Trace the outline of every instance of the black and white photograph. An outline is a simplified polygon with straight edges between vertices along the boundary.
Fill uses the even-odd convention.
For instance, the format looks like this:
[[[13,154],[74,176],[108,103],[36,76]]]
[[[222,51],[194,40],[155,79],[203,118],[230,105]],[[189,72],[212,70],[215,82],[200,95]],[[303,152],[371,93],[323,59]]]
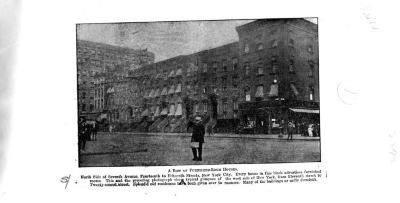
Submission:
[[[240,20],[176,21],[101,23],[86,23],[76,24],[78,123],[77,137],[79,152],[79,167],[212,165],[231,164],[255,164],[321,162],[321,150],[319,72],[318,20],[314,17],[306,18],[280,18]]]

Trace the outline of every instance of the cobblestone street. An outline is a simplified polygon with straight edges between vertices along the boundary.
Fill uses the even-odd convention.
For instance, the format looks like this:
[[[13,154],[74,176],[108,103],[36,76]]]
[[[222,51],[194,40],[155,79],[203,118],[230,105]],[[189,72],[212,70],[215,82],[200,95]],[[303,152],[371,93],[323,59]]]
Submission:
[[[264,138],[256,135],[253,139],[248,136],[238,137],[238,135],[232,137],[226,136],[206,136],[203,148],[203,162],[192,161],[192,155],[190,147],[190,136],[181,134],[173,135],[130,134],[128,133],[99,133],[97,141],[88,141],[86,147],[85,151],[81,153],[79,161],[81,167],[102,166],[151,166],[184,165],[207,165],[230,164],[251,164],[274,163],[307,162],[317,162],[321,160],[319,139],[312,140],[298,139],[288,141],[284,139]],[[302,138],[298,135],[297,138]]]

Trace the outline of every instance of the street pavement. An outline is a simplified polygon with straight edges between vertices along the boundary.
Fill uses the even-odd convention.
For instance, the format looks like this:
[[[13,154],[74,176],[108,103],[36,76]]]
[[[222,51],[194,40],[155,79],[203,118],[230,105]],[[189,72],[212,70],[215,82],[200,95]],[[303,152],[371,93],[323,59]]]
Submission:
[[[157,166],[180,165],[207,165],[230,164],[252,164],[275,163],[314,162],[319,162],[321,158],[320,151],[320,143],[319,138],[313,137],[305,137],[298,135],[294,135],[294,140],[286,140],[286,136],[282,137],[278,135],[248,135],[226,134],[217,134],[205,137],[205,143],[203,146],[203,161],[192,161],[192,154],[190,146],[190,134],[174,133],[99,133],[97,141],[88,141],[85,151],[81,152],[79,158],[80,167],[103,166]]]

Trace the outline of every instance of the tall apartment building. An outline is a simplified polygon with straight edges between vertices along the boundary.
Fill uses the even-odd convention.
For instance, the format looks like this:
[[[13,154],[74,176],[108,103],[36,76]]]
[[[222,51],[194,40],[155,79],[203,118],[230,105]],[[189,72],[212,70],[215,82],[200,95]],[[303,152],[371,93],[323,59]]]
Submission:
[[[268,133],[273,127],[274,122],[284,119],[297,119],[305,116],[310,119],[319,120],[319,78],[318,55],[318,34],[317,25],[303,19],[267,19],[254,21],[236,28],[239,37],[239,41],[211,49],[201,51],[193,54],[176,57],[139,68],[133,72],[140,93],[137,99],[142,98],[139,109],[141,113],[134,116],[143,122],[143,118],[152,118],[146,121],[146,129],[152,131],[174,132],[184,131],[186,117],[197,115],[217,119],[217,127],[219,131],[233,131],[240,121],[244,126],[251,123],[257,127],[258,131]]]
[[[107,102],[113,86],[116,79],[121,72],[126,73],[129,71],[135,70],[144,65],[150,64],[154,62],[154,54],[145,50],[139,50],[99,43],[81,40],[77,40],[77,62],[78,84],[78,111],[80,116],[84,116],[90,119],[94,119],[101,113],[108,110],[110,107]]]

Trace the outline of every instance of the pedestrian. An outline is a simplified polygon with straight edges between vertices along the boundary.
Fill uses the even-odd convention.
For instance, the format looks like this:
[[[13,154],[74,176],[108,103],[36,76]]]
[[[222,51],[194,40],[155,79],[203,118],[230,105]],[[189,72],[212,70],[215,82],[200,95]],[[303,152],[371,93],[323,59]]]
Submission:
[[[78,144],[79,150],[84,151],[85,151],[86,142],[89,138],[90,140],[90,132],[88,128],[88,124],[87,126],[86,121],[84,118],[80,118],[79,120],[78,127]]]
[[[309,124],[308,129],[308,135],[309,137],[313,137],[313,124]]]
[[[92,126],[93,124],[92,129],[92,133],[91,131],[92,135],[92,140],[95,141],[97,140],[97,133],[99,128],[98,123],[97,121],[93,121]]]
[[[280,132],[278,137],[283,137],[284,133],[285,122],[284,119],[282,119],[280,124],[279,127]]]
[[[293,121],[289,121],[288,124],[288,135],[287,140],[293,140],[293,133],[295,129],[295,125]]]
[[[191,147],[194,159],[193,157],[194,162],[195,161],[202,161],[202,146],[204,142],[205,127],[204,126],[201,122],[203,120],[199,116],[195,118],[195,122],[193,123],[190,122],[188,126],[188,127],[192,127]]]
[[[207,131],[209,136],[213,135],[214,133],[213,132],[213,128],[212,124],[208,124],[210,125],[207,125]]]

